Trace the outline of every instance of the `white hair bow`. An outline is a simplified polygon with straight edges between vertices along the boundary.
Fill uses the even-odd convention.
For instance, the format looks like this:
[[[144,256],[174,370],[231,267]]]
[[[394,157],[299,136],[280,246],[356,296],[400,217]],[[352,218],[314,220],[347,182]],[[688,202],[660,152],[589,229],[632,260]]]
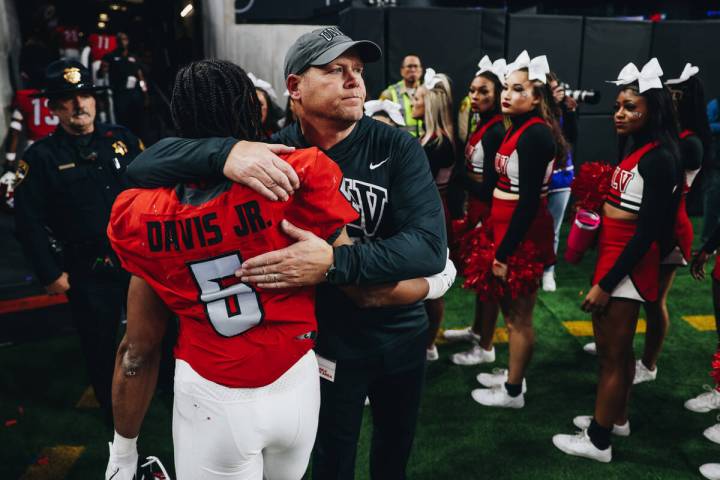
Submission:
[[[431,68],[427,68],[425,72],[424,77],[423,85],[428,89],[434,88],[437,84],[441,82],[442,80],[435,71],[435,70]]]
[[[682,83],[686,81],[693,76],[699,73],[699,67],[691,65],[691,63],[686,63],[684,68],[679,78],[669,79],[664,83],[670,85]]]
[[[607,81],[616,85],[626,85],[637,81],[639,85],[639,92],[642,93],[648,90],[663,87],[660,77],[664,74],[657,59],[655,57],[648,61],[639,71],[634,63],[630,62],[622,69],[618,75],[618,79],[613,81]]]
[[[528,79],[531,80],[538,80],[543,83],[547,83],[547,76],[550,72],[550,70],[546,55],[541,55],[531,59],[527,51],[528,50],[523,50],[518,56],[514,62],[507,66],[506,72],[506,76],[514,72],[523,68],[527,68],[529,72]]]
[[[489,72],[495,75],[499,79],[503,81],[505,77],[507,67],[506,60],[503,58],[498,59],[491,63],[489,56],[485,55],[478,64],[479,70],[476,72],[475,77],[485,72]]]
[[[405,120],[402,115],[400,105],[389,100],[385,99],[383,100],[373,100],[365,102],[364,106],[365,114],[370,117],[379,112],[384,112],[397,124],[403,126],[405,125]]]
[[[264,80],[258,78],[252,73],[248,72],[248,76],[252,82],[255,87],[263,90],[276,102],[278,101],[276,93],[274,89],[270,83]]]

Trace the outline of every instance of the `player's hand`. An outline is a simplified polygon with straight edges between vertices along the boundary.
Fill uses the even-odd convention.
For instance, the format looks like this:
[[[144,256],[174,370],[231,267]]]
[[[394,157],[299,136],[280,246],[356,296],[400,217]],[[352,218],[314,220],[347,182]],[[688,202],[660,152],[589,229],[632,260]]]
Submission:
[[[690,272],[693,278],[697,280],[703,280],[705,277],[705,265],[709,258],[710,254],[701,250],[694,256],[691,262],[690,268]]]
[[[610,294],[604,291],[600,286],[596,284],[591,288],[581,306],[582,310],[589,313],[596,312],[601,313],[605,308],[610,299]]]
[[[64,271],[55,281],[45,287],[46,290],[49,295],[55,295],[62,294],[68,291],[70,288],[68,273]]]
[[[241,277],[242,282],[254,284],[259,287],[273,289],[315,285],[325,280],[325,274],[332,264],[333,260],[333,248],[324,240],[316,236],[312,232],[300,229],[284,219],[281,223],[282,231],[297,242],[283,249],[263,254],[245,261],[235,275]]]
[[[228,179],[246,186],[270,200],[279,200],[286,201],[300,186],[299,178],[293,168],[277,155],[294,152],[294,148],[283,145],[268,144],[255,142],[239,141],[232,149],[227,158],[222,172]]]
[[[105,480],[133,480],[136,478],[137,470],[138,456],[137,451],[121,456],[113,455],[112,450],[112,444],[109,443],[111,452],[105,474]]]
[[[508,280],[507,279],[508,267],[506,263],[501,262],[494,258],[492,266],[492,272],[494,276],[504,281]]]

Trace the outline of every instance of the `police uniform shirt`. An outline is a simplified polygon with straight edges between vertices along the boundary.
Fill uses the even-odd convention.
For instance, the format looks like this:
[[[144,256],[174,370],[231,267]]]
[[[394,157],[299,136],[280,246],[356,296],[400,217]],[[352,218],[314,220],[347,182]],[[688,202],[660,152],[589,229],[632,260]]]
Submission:
[[[385,283],[431,275],[443,270],[446,254],[446,236],[442,205],[424,152],[418,141],[400,130],[364,116],[347,137],[324,153],[340,165],[344,178],[342,190],[360,214],[360,218],[346,227],[356,245],[336,248],[332,283],[339,285],[364,285]],[[387,352],[411,338],[427,331],[427,316],[422,302],[406,306],[369,309],[357,308],[336,286],[325,283],[318,286],[316,309],[319,324],[317,352],[333,360],[358,359],[377,353]],[[197,180],[197,178],[221,178],[225,159],[237,140],[231,138],[219,139],[185,139],[169,138],[158,142],[137,158],[128,169],[128,178],[136,184],[150,188]],[[271,141],[301,148],[310,146],[304,138],[298,124],[294,123],[272,136]]]
[[[64,245],[107,242],[106,230],[112,205],[117,195],[128,186],[124,174],[128,164],[143,148],[141,142],[123,126],[96,124],[94,132],[88,135],[73,136],[59,126],[52,135],[38,141],[25,152],[18,166],[19,174],[22,178],[15,191],[16,219],[16,232],[27,258],[31,261],[41,282],[46,285],[58,278],[63,270],[57,263],[50,249],[47,229]]]

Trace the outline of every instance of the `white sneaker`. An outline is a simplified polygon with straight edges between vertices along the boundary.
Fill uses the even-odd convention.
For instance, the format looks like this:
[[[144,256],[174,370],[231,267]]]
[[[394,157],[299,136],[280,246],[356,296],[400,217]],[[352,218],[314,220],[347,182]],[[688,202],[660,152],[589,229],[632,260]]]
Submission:
[[[720,392],[708,385],[704,385],[703,387],[707,392],[701,394],[685,402],[684,407],[691,411],[699,413],[705,413],[715,409],[720,409]]]
[[[593,355],[597,355],[597,350],[596,343],[594,342],[589,342],[583,346],[583,350],[587,353]]]
[[[497,386],[490,388],[484,388],[474,389],[471,393],[472,399],[484,406],[490,406],[519,409],[524,407],[524,394],[521,393],[519,396],[515,397],[510,396],[504,386]]]
[[[710,480],[720,480],[720,464],[716,463],[710,463],[702,465],[698,468],[703,477]]]
[[[434,345],[430,348],[426,349],[426,360],[429,361],[437,361],[439,358],[439,354],[436,346]]]
[[[490,351],[486,350],[477,344],[474,344],[472,348],[466,351],[456,353],[451,356],[451,360],[453,364],[466,366],[469,365],[476,365],[484,363],[491,363],[495,361],[495,351],[493,346]]]
[[[495,368],[491,373],[481,373],[476,376],[477,381],[482,385],[489,388],[499,387],[503,387],[507,381],[508,377],[508,370],[506,369]],[[524,395],[527,391],[527,383],[525,379],[523,379],[522,386],[522,392]]]
[[[640,358],[636,362],[636,367],[634,379],[632,384],[638,384],[640,383],[654,381],[657,376],[658,370],[657,366],[652,370],[648,369],[644,364]]]
[[[543,291],[548,292],[556,292],[556,283],[554,275],[554,272],[544,272],[542,278],[542,287]]]
[[[715,443],[720,444],[720,423],[718,423],[704,430],[703,435],[709,440]],[[717,419],[720,420],[720,418]]]
[[[573,420],[573,424],[577,427],[583,430],[588,429],[590,425],[592,420],[592,416],[588,415],[584,415],[582,416],[576,416]],[[613,425],[612,434],[625,437],[629,436],[631,434],[629,420],[623,425]]]
[[[443,331],[443,338],[449,342],[462,342],[460,341],[470,342],[474,341],[479,342],[481,337],[472,331],[471,327],[467,327],[462,329],[451,329]]]
[[[564,434],[554,435],[552,439],[554,445],[566,454],[592,459],[604,463],[609,463],[612,458],[612,447],[602,450],[598,449],[591,441],[585,429],[574,435]]]

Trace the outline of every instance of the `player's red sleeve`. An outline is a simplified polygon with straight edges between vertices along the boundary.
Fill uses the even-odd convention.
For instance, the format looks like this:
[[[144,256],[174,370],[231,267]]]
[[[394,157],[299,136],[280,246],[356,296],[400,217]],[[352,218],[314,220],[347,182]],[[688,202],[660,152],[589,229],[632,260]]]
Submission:
[[[292,205],[285,211],[286,219],[300,228],[312,231],[316,235],[326,240],[332,238],[342,227],[358,218],[358,213],[352,206],[340,190],[343,178],[341,170],[337,164],[317,148],[311,148],[290,155],[310,155],[299,162],[291,162],[298,173],[301,181],[301,189],[292,196]]]

